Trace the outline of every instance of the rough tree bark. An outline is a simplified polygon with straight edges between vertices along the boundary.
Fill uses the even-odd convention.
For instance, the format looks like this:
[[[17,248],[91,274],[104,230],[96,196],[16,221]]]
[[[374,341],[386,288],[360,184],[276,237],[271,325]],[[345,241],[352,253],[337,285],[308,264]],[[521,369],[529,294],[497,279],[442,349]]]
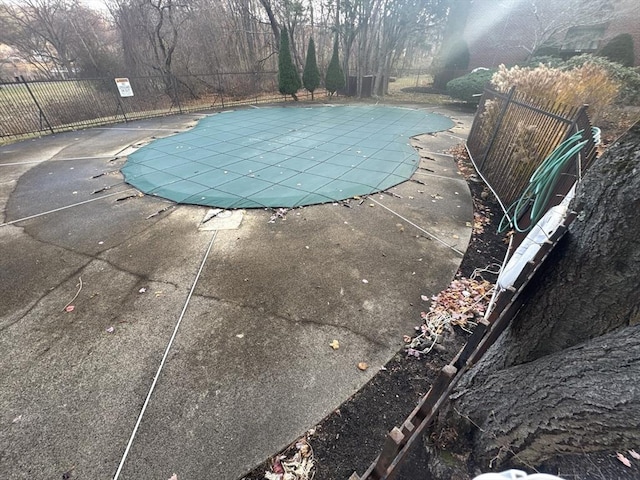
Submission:
[[[529,286],[525,303],[512,324],[478,364],[462,378],[452,397],[449,419],[469,428],[473,436],[474,460],[486,468],[492,460],[495,467],[506,461],[534,465],[559,454],[632,448],[640,444],[640,430],[635,427],[640,411],[640,390],[636,382],[640,375],[640,254],[640,122],[605,153],[588,172],[580,186],[573,207],[580,214],[565,238]]]
[[[472,427],[476,424],[481,427],[474,433],[474,459],[484,470],[508,460],[532,468],[549,458],[566,453],[580,453],[605,450],[611,453],[636,447],[640,439],[636,418],[640,418],[640,388],[636,385],[640,374],[640,324],[619,330],[567,350],[543,357],[536,361],[502,370],[488,376],[481,384],[472,386],[470,390],[460,389],[454,402],[455,408]]]

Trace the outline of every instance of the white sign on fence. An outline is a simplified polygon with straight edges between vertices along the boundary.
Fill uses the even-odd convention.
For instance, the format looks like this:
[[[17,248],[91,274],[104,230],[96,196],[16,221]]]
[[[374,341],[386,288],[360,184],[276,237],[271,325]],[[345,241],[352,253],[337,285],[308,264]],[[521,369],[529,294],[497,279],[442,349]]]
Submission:
[[[128,78],[114,78],[119,91],[121,97],[130,97],[134,96],[134,94]]]

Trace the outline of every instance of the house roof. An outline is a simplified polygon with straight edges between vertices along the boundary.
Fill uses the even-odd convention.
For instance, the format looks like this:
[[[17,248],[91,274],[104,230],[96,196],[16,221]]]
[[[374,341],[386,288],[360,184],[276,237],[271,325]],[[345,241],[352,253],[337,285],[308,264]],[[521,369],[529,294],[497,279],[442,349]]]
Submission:
[[[607,40],[621,33],[628,33],[632,35],[635,45],[636,65],[640,65],[640,3],[636,0],[619,0],[612,4],[615,9],[612,14],[593,15],[593,19],[586,17],[582,19],[585,25],[579,25],[579,19],[569,11],[566,2],[558,2],[554,0],[540,0],[533,6],[531,2],[520,0],[473,0],[464,33],[464,37],[469,46],[470,56],[470,69],[478,67],[495,67],[501,64],[514,64],[525,60],[547,37],[556,38],[562,51],[594,52]],[[602,22],[603,17],[610,17],[606,23]],[[569,24],[575,17],[576,25]]]

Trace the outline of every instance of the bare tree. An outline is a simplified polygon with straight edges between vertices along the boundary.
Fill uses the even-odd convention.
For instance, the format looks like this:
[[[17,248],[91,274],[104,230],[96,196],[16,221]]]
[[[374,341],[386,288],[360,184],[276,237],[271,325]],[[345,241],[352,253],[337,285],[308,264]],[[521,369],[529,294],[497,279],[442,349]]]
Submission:
[[[73,34],[72,27],[66,20],[74,8],[83,8],[74,0],[26,0],[20,3],[0,3],[0,42],[13,46],[18,49],[27,62],[31,63],[44,75],[48,77],[65,76],[73,72],[73,56],[70,51],[70,44]]]
[[[631,16],[637,16],[640,12],[640,3],[626,0],[566,0],[562,2],[551,0],[505,0],[501,2],[491,2],[491,10],[484,12],[481,8],[482,3],[477,3],[477,10],[483,12],[483,16],[471,15],[468,20],[465,35],[471,47],[479,38],[485,38],[484,45],[488,44],[495,49],[520,50],[530,57],[542,46],[561,47],[568,31],[573,27],[593,28],[602,27],[612,20]]]
[[[538,47],[546,43],[556,44],[560,41],[559,34],[566,32],[569,28],[577,26],[590,26],[599,25],[612,19],[617,13],[611,0],[567,0],[561,3],[548,2],[537,0],[528,1],[527,7],[535,21],[533,35],[530,43],[522,45],[530,54],[534,53]]]
[[[273,9],[271,4],[271,0],[259,0],[264,9],[266,14],[274,36],[275,45],[275,49],[279,51],[280,30],[280,26]]]
[[[113,16],[120,29],[124,51],[130,69],[140,72],[140,65],[154,73],[161,75],[167,93],[172,93],[174,83],[173,60],[182,35],[185,31],[185,24],[189,18],[191,7],[189,0],[117,0],[110,8]]]
[[[418,0],[386,0],[381,25],[381,37],[379,43],[376,82],[373,92],[378,92],[383,78],[388,78],[392,67],[403,53],[412,39],[416,37],[425,37],[431,29],[438,27],[446,17],[448,2],[441,0],[422,1]]]

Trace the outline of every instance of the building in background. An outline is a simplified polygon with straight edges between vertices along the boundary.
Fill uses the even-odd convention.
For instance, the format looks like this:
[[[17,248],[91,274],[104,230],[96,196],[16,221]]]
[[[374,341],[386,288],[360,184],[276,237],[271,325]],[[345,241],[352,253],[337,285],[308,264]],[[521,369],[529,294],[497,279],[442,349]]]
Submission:
[[[566,0],[562,2],[554,0],[472,0],[464,32],[464,38],[468,43],[470,55],[469,69],[480,67],[496,67],[501,64],[511,65],[523,62],[535,54],[554,52],[564,57],[585,53],[594,53],[613,37],[623,33],[629,33],[634,40],[635,66],[640,65],[640,2],[636,0]]]

